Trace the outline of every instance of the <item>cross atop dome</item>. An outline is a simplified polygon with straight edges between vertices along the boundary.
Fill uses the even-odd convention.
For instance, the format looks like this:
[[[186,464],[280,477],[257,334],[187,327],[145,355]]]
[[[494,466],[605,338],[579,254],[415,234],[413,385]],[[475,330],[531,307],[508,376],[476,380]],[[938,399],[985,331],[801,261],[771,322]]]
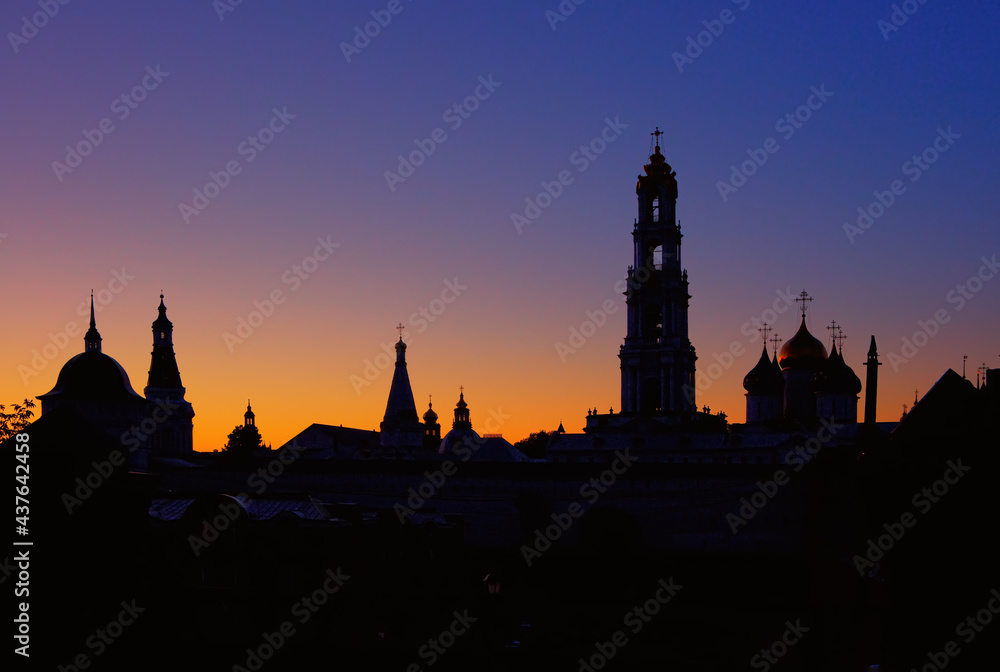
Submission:
[[[836,334],[833,339],[836,341],[838,349],[842,352],[843,350],[843,344],[847,337],[844,333],[842,328],[838,325],[836,330]]]
[[[803,289],[798,298],[795,299],[795,302],[800,304],[801,312],[803,318],[805,317],[806,311],[808,307],[808,303],[813,301],[813,298],[808,295],[805,289]]]
[[[399,340],[402,341],[402,335],[404,328],[404,327],[400,321],[396,327],[399,334]]]
[[[830,324],[825,328],[830,332],[831,340],[835,342],[837,341],[837,332],[839,328],[835,321],[836,320],[831,320]]]
[[[776,334],[769,339],[772,344],[775,358],[777,358],[777,354],[778,344],[784,340]]]
[[[766,322],[763,322],[761,327],[758,328],[758,332],[762,335],[762,338],[765,348],[768,341],[768,334],[774,331]]]

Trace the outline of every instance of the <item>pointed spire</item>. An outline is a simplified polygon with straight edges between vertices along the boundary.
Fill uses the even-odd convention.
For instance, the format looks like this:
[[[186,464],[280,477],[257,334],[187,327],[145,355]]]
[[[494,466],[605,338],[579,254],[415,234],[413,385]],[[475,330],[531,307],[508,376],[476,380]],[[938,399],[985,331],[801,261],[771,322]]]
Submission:
[[[164,296],[161,290],[157,317],[151,325],[153,338],[153,349],[151,353],[151,362],[147,382],[146,391],[147,399],[151,395],[162,395],[164,390],[173,390],[172,396],[183,398],[184,391],[172,343],[172,335],[173,325],[166,315],[166,307],[164,303]],[[152,392],[157,389],[161,392]]]
[[[383,423],[389,423],[389,427],[404,426],[410,426],[419,424],[417,413],[407,370],[407,364],[405,358],[406,345],[402,339],[402,324],[396,327],[401,331],[399,339],[395,346],[397,357],[394,372],[390,387]]]
[[[244,415],[245,425],[255,425],[255,415],[251,408],[250,399],[248,398],[247,410]]]
[[[99,353],[102,351],[101,344],[102,339],[96,327],[95,313],[93,291],[92,289],[91,296],[90,321],[89,329],[85,335],[85,352],[95,352]]]
[[[877,390],[878,368],[881,364],[878,360],[876,341],[872,334],[866,362],[864,364],[867,368],[866,376],[865,395],[865,401],[864,424],[872,428],[876,421]]]

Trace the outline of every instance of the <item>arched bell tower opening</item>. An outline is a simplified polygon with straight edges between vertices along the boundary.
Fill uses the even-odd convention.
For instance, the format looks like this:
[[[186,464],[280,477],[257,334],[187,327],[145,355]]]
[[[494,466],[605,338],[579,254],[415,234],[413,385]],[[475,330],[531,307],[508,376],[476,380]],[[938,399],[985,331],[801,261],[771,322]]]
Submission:
[[[628,318],[626,338],[620,350],[622,385],[622,409],[624,413],[675,416],[679,419],[688,418],[696,411],[694,391],[695,351],[688,338],[688,280],[680,262],[681,229],[676,220],[677,176],[660,152],[659,137],[662,133],[658,129],[653,133],[655,145],[636,187],[638,213],[633,230],[634,260],[627,272],[625,292]]]

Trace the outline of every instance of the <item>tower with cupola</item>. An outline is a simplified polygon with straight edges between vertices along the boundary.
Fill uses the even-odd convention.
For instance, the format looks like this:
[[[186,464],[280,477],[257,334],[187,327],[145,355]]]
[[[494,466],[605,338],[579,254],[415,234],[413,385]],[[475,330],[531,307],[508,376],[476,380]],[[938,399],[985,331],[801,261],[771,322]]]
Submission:
[[[157,319],[152,323],[153,347],[147,385],[144,389],[144,396],[152,403],[150,416],[145,422],[144,432],[148,428],[153,454],[173,457],[186,455],[193,451],[193,407],[185,398],[185,389],[182,384],[172,341],[173,325],[166,315],[166,307],[161,292]]]
[[[696,353],[688,337],[688,311],[689,299],[687,274],[681,265],[680,254],[682,233],[676,215],[677,184],[676,175],[661,153],[659,138],[662,133],[658,129],[653,133],[655,145],[636,187],[638,213],[633,230],[634,259],[626,277],[627,333],[619,354],[621,365],[621,408],[624,413],[675,417],[678,421],[687,418],[696,411],[694,382]]]

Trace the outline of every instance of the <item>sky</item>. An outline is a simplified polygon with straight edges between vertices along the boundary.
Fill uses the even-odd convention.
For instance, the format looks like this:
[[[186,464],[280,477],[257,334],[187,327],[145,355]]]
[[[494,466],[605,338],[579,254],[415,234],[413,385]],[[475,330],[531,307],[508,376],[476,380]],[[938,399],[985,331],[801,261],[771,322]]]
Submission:
[[[631,262],[636,178],[650,152],[651,131],[662,129],[661,150],[678,175],[683,264],[690,278],[690,337],[698,356],[697,403],[741,423],[746,409],[742,380],[761,354],[756,324],[766,320],[786,341],[798,329],[799,313],[787,296],[810,292],[809,330],[826,343],[831,319],[845,330],[845,358],[863,380],[869,340],[875,334],[880,353],[878,420],[892,421],[946,371],[1000,366],[999,191],[1000,7],[987,0],[811,3],[751,0],[700,2],[508,1],[504,2],[181,0],[172,2],[9,0],[0,7],[0,115],[0,277],[5,287],[0,360],[0,404],[50,391],[64,362],[82,350],[92,289],[104,351],[124,367],[138,393],[145,387],[160,291],[164,294],[187,400],[195,406],[195,449],[220,449],[251,399],[263,439],[277,447],[314,422],[377,430],[392,379],[391,348],[403,323],[410,381],[420,414],[430,395],[446,429],[462,385],[475,428],[516,441],[537,430],[581,431],[589,408],[620,410],[619,347],[625,335],[625,302],[615,288]]]

